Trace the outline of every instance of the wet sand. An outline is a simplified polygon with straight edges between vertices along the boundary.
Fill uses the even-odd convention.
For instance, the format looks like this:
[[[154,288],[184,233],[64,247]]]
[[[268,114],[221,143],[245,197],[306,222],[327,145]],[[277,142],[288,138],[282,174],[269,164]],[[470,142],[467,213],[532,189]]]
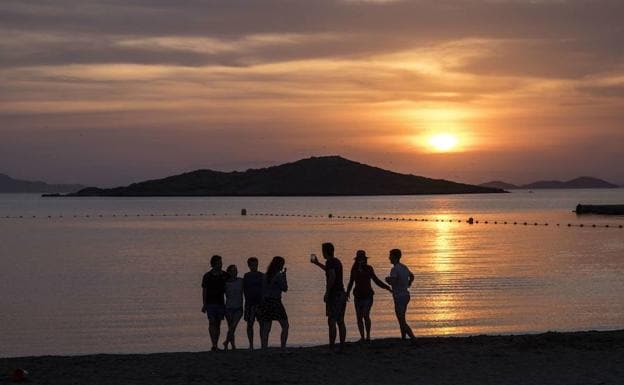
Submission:
[[[130,355],[53,356],[0,359],[1,384],[10,383],[7,375],[15,368],[24,368],[30,372],[29,384],[147,384],[151,385],[168,384],[354,384],[362,385],[409,384],[624,384],[624,330],[608,332],[551,333],[536,335],[463,337],[459,338],[419,338],[417,344],[391,339],[376,340],[368,344],[350,343],[343,354],[330,353],[326,347],[293,348],[284,353],[278,349],[250,352],[245,350],[223,353],[173,353]]]

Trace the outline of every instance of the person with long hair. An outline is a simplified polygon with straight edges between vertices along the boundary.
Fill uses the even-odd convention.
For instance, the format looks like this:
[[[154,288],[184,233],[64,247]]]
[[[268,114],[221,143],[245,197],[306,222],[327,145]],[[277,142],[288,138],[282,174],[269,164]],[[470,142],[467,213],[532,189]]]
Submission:
[[[263,298],[262,302],[258,308],[258,319],[260,322],[260,329],[261,345],[262,349],[266,349],[268,345],[269,336],[272,324],[272,321],[278,321],[282,329],[280,339],[282,350],[286,347],[288,337],[289,325],[287,313],[282,303],[282,293],[288,290],[285,262],[284,258],[277,256],[272,259],[265,274],[264,281]]]
[[[235,333],[239,322],[243,315],[243,279],[238,276],[238,270],[236,265],[230,265],[226,270],[228,277],[225,283],[225,317],[227,322],[228,330],[226,339],[223,343],[224,349],[226,352],[228,349],[228,345],[230,345],[232,349],[236,349],[235,338]]]
[[[374,290],[372,288],[371,281],[381,288],[392,292],[391,287],[386,284],[377,277],[372,266],[368,265],[366,253],[364,250],[358,250],[351,271],[350,278],[347,289],[347,297],[349,297],[352,289],[354,296],[354,304],[358,329],[361,337],[360,341],[370,341],[371,323],[370,313],[373,303]]]

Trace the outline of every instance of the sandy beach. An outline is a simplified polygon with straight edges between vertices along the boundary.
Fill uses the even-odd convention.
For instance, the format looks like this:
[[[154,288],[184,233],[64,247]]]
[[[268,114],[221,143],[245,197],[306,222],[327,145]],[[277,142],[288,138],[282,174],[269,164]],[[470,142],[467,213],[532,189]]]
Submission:
[[[351,343],[343,354],[330,353],[326,346],[288,349],[287,353],[277,349],[251,352],[244,350],[215,353],[172,353],[133,355],[52,356],[0,359],[0,372],[4,375],[0,383],[10,383],[7,375],[15,368],[23,368],[29,371],[29,383],[34,384],[272,384],[549,384],[624,384],[624,330],[607,332],[550,333],[535,335],[422,338],[414,345],[395,339],[376,340],[368,344]]]

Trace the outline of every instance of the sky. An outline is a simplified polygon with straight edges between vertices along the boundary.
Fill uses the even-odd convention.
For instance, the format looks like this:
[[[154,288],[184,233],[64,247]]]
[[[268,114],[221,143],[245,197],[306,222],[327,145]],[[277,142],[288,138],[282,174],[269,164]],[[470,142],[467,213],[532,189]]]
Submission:
[[[0,172],[19,178],[104,186],[115,186],[202,168],[230,171],[272,165],[311,156],[336,155],[401,172],[473,183],[495,180],[524,183],[540,179],[569,179],[586,174],[624,185],[624,0],[445,1],[319,0],[208,1],[120,0],[98,1],[51,0],[47,1],[3,0],[0,4]],[[435,145],[440,138],[452,138],[449,147]]]

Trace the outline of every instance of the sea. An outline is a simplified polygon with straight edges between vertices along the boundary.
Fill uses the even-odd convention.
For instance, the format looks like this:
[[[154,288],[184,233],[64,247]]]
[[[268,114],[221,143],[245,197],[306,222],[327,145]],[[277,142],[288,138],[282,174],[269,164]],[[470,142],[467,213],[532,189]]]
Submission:
[[[246,258],[258,257],[263,271],[273,256],[285,257],[289,289],[283,298],[290,322],[289,346],[327,344],[327,327],[323,297],[324,273],[309,262],[311,252],[319,255],[322,242],[332,242],[345,269],[345,286],[356,250],[364,249],[379,278],[389,275],[388,250],[395,248],[403,250],[403,261],[415,275],[407,319],[418,336],[453,336],[623,329],[624,321],[624,217],[577,216],[573,211],[577,204],[624,204],[624,189],[607,190],[557,190],[515,191],[509,194],[351,197],[289,197],[45,198],[31,194],[0,194],[0,356],[76,355],[98,353],[142,353],[209,350],[208,322],[201,310],[201,277],[208,269],[211,255],[221,254],[225,265],[236,264],[241,274],[247,271]],[[377,288],[372,313],[372,338],[399,337],[390,293]],[[359,340],[352,301],[348,304],[346,316],[349,341]],[[244,323],[237,330],[237,346],[248,348]],[[270,344],[278,345],[279,325],[274,326]]]

